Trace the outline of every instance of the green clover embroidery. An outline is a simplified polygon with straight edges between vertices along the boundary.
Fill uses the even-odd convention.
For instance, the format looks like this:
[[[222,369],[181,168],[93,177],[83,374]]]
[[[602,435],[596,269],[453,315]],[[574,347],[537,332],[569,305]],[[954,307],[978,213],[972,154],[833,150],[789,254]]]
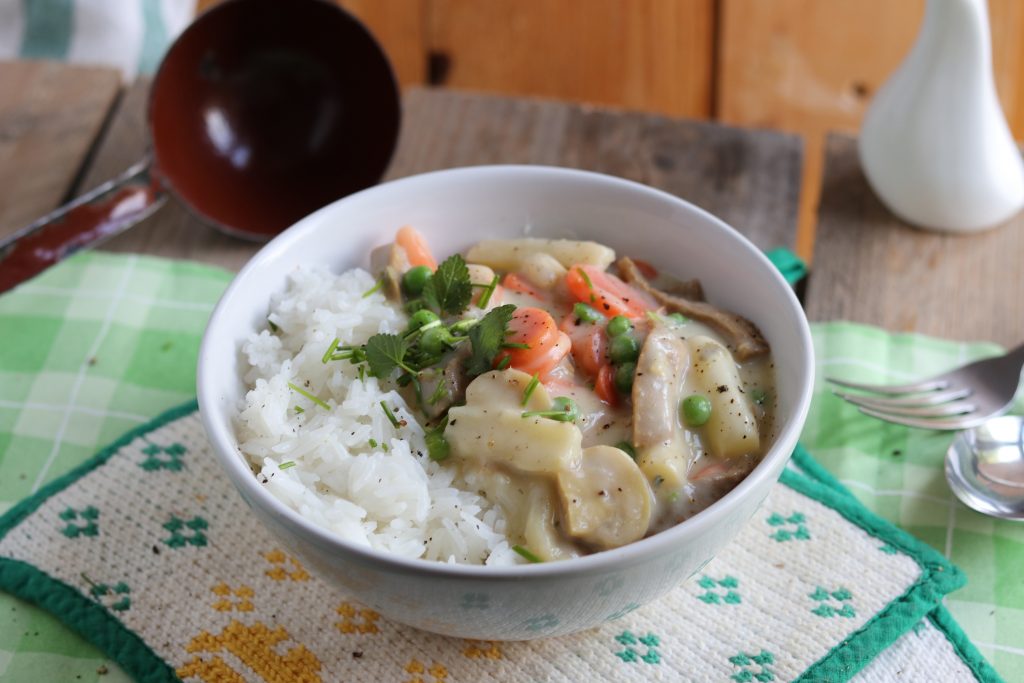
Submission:
[[[644,636],[638,637],[629,631],[625,631],[614,638],[620,644],[626,646],[623,650],[613,653],[625,663],[636,663],[641,661],[652,665],[661,663],[661,657],[656,648],[660,645],[660,638],[651,632]],[[638,646],[643,646],[645,650],[641,655]]]
[[[181,443],[174,443],[169,446],[160,446],[150,443],[140,451],[148,457],[138,465],[146,471],[153,471],[164,469],[175,471],[179,471],[184,467],[183,457],[187,450]],[[162,455],[168,455],[165,459]]]
[[[170,538],[162,539],[163,543],[173,548],[180,548],[186,545],[203,546],[207,545],[207,539],[203,531],[209,527],[206,520],[196,515],[187,521],[183,520],[176,516],[172,516],[170,520],[161,526],[171,533]]]
[[[61,530],[62,534],[69,538],[76,538],[80,536],[94,537],[98,535],[98,527],[97,520],[100,514],[98,509],[91,505],[81,510],[78,510],[68,507],[58,515],[60,519],[67,523]]]
[[[726,576],[720,580],[716,580],[704,574],[697,583],[699,587],[705,589],[704,593],[696,597],[706,604],[712,604],[716,605],[727,604],[737,605],[741,603],[741,597],[735,589],[739,586],[739,580],[732,576]]]
[[[749,683],[753,681],[764,683],[775,680],[775,676],[770,666],[775,663],[773,654],[762,649],[759,654],[752,654],[741,652],[734,656],[729,658],[729,662],[741,669],[729,677],[737,683]]]
[[[804,523],[806,519],[804,514],[799,512],[795,512],[788,517],[784,517],[778,513],[772,513],[766,520],[767,524],[777,530],[769,537],[778,542],[784,542],[792,540],[810,540],[810,533]]]
[[[531,631],[541,631],[553,628],[559,624],[559,620],[553,615],[547,614],[542,616],[529,619],[525,622],[525,627]]]
[[[130,590],[129,586],[123,582],[118,582],[112,586],[105,583],[92,584],[89,593],[96,601],[115,611],[125,611],[129,609],[131,605]]]
[[[840,616],[847,618],[856,617],[856,612],[851,603],[853,596],[847,589],[841,588],[831,592],[818,585],[815,591],[807,596],[819,604],[810,610],[813,614],[825,618]]]

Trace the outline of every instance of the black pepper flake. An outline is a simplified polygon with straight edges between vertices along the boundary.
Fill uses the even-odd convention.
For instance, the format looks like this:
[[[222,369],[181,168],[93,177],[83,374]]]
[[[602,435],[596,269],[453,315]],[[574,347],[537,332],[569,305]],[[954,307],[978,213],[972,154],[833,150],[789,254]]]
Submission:
[[[156,545],[152,545],[152,550],[153,554],[158,555],[161,553],[160,548]]]
[[[450,426],[454,426],[456,424],[457,420],[458,419],[453,419],[449,424]]]
[[[356,651],[352,652],[352,657],[355,659],[359,659],[363,657],[363,652],[359,651]]]
[[[609,308],[611,308],[609,304],[605,302],[606,303],[602,303],[602,306],[606,311],[611,309]]]
[[[724,393],[728,391],[728,386],[726,385],[719,385],[717,388],[717,392],[720,393]]]

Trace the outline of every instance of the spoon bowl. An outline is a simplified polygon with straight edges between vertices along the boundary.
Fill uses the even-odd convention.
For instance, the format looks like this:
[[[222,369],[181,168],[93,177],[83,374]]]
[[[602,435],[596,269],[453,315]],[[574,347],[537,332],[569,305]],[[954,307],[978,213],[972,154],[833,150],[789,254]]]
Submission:
[[[948,449],[945,464],[946,478],[954,494],[967,506],[986,515],[1005,519],[1024,520],[1024,418],[1017,416],[1002,416],[988,421],[977,427],[959,433]]]

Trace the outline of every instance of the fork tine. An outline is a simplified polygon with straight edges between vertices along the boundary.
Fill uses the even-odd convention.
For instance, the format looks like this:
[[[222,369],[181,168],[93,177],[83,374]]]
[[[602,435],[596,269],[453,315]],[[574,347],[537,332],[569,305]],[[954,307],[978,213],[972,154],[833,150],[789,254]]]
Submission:
[[[896,424],[904,426],[932,430],[941,430],[952,431],[966,429],[980,425],[992,416],[974,414],[943,418],[902,417],[862,407],[858,408],[863,414]]]
[[[859,407],[890,415],[897,416],[934,418],[968,414],[977,410],[977,406],[973,403],[964,401],[926,406],[894,406],[881,408],[858,398],[846,398],[847,401]]]
[[[945,379],[932,379],[910,384],[900,385],[874,385],[857,383],[830,377],[825,377],[826,381],[842,387],[888,395],[895,395],[917,393],[945,390],[949,387],[949,381]]]
[[[904,395],[892,398],[872,396],[863,394],[855,394],[848,392],[836,390],[832,390],[833,394],[849,402],[874,408],[884,410],[901,407],[937,405],[965,398],[973,393],[972,389],[966,387],[958,389],[951,389],[916,395]]]

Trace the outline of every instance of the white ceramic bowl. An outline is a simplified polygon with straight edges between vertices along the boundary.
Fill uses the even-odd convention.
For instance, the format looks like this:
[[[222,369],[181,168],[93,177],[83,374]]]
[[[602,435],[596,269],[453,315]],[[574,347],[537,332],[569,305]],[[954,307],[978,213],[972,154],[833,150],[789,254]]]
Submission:
[[[213,312],[200,351],[197,382],[201,416],[217,459],[257,518],[321,577],[392,620],[437,633],[476,639],[517,640],[566,634],[613,620],[666,593],[709,561],[749,519],[778,478],[798,438],[808,410],[813,378],[813,353],[807,321],[791,289],[758,249],[725,223],[685,201],[639,184],[593,173],[547,167],[495,166],[441,171],[390,182],[337,201],[307,217],[266,245],[238,274]],[[587,238],[601,242],[679,276],[701,278],[710,301],[755,321],[772,345],[777,379],[777,438],[762,463],[733,491],[701,513],[674,528],[625,547],[567,561],[500,568],[454,565],[401,558],[352,545],[315,526],[263,490],[238,449],[233,421],[244,393],[239,349],[247,334],[264,327],[271,295],[284,290],[286,274],[299,265],[323,264],[337,272],[367,263],[370,249],[391,240],[397,227],[411,223],[425,234],[436,254],[447,255],[483,238],[531,235]]]

